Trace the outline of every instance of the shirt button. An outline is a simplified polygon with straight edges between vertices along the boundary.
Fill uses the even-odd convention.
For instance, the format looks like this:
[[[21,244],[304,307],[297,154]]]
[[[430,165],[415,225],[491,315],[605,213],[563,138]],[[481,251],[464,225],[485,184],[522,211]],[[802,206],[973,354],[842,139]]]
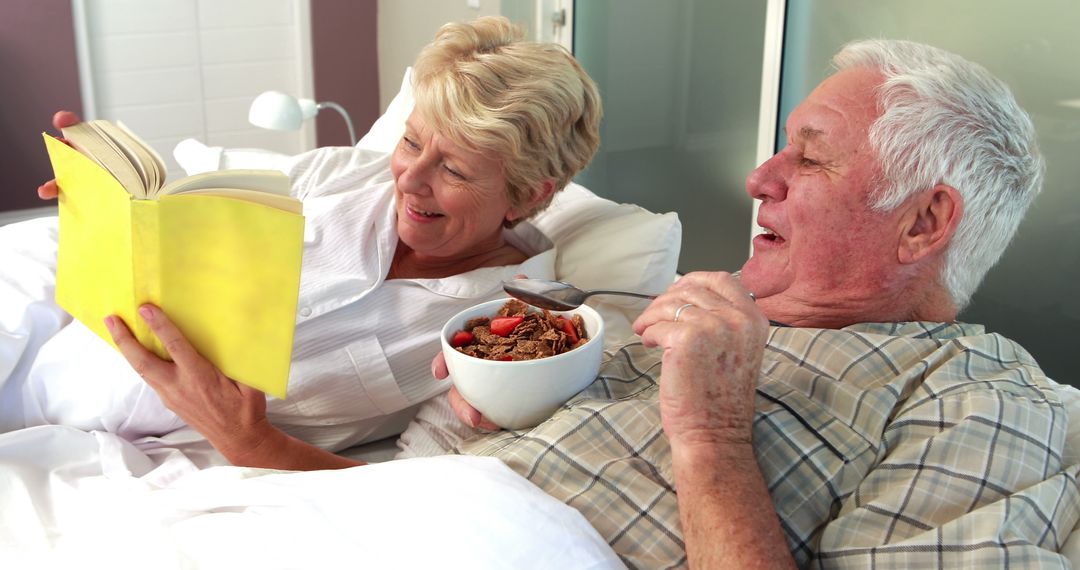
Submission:
[[[299,313],[302,317],[306,317],[311,316],[312,312],[311,308],[308,307],[304,307],[300,309]]]

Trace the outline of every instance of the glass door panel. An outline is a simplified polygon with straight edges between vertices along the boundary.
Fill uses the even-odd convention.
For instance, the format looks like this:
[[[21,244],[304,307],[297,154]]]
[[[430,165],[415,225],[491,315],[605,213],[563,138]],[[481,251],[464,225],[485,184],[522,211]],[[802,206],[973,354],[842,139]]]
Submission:
[[[787,2],[780,122],[781,128],[790,110],[830,71],[829,59],[845,42],[866,37],[884,37],[920,41],[946,49],[978,63],[1009,84],[1021,105],[1031,114],[1048,167],[1043,193],[1035,200],[1006,255],[991,272],[960,320],[980,323],[1023,344],[1052,378],[1064,383],[1080,384],[1080,377],[1075,374],[1076,331],[1080,328],[1080,297],[1076,293],[1080,277],[1080,194],[1077,189],[1080,172],[1080,44],[1074,37],[1080,22],[1080,2],[1069,0],[881,0],[855,3],[848,0],[802,0]],[[782,130],[777,131],[778,146],[783,144]]]
[[[588,169],[577,180],[601,196],[617,201],[635,203],[656,212],[677,211],[684,226],[679,270],[736,269],[745,261],[749,247],[752,202],[744,190],[745,177],[754,167],[760,101],[763,40],[766,3],[741,0],[577,0],[574,13],[574,54],[599,84],[605,107],[601,149]]]

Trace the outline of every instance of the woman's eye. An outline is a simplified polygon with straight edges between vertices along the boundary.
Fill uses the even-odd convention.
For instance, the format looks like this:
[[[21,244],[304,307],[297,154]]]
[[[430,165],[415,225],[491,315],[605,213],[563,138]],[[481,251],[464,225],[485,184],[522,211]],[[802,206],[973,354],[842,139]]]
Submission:
[[[458,171],[450,167],[451,166],[444,165],[444,169],[450,174],[454,177],[462,180],[466,179],[464,175]]]
[[[407,137],[403,137],[403,141],[405,145],[409,148],[413,150],[419,150],[419,145]]]

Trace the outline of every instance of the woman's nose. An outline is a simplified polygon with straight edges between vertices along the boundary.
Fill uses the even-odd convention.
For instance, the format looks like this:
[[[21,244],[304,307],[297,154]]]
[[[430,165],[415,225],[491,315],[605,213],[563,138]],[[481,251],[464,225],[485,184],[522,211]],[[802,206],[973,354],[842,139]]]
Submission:
[[[435,162],[424,153],[419,156],[415,156],[406,162],[405,167],[403,171],[397,180],[397,186],[402,192],[409,193],[429,193],[431,190],[431,178],[433,174]]]
[[[760,165],[747,177],[746,184],[747,193],[753,198],[761,200],[782,200],[786,197],[787,187],[787,181],[783,164],[782,152],[774,155],[768,160]]]

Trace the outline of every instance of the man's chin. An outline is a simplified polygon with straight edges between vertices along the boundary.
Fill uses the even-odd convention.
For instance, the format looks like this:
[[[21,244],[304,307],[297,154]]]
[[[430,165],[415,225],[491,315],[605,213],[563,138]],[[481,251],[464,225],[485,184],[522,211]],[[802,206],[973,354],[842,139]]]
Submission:
[[[753,293],[758,300],[781,292],[786,289],[787,277],[752,257],[742,268],[740,272],[740,281],[744,288]]]

